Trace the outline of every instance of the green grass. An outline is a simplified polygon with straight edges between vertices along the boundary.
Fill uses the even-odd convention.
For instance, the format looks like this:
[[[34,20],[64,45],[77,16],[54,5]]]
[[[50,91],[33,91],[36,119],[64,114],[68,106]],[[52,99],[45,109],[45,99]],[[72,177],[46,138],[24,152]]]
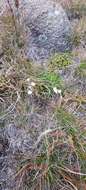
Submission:
[[[63,81],[60,75],[58,74],[53,73],[55,72],[44,71],[40,74],[39,74],[38,78],[35,80],[37,80],[35,88],[36,93],[42,97],[49,98],[47,97],[52,97],[53,93],[53,88],[55,87],[59,89],[62,89],[63,87]]]
[[[74,114],[72,114],[68,112],[63,108],[59,108],[61,109],[57,109],[55,114],[56,116],[57,122],[61,128],[65,130],[68,134],[73,134],[77,132],[77,130],[76,125],[77,127],[76,121],[73,115]]]
[[[25,167],[25,175],[27,172],[27,177],[29,174],[29,179],[27,178],[26,180],[28,188],[28,189],[33,188],[34,190],[34,184],[38,184],[41,182],[42,187],[44,190],[44,184],[49,185],[50,189],[52,189],[52,187],[56,187],[55,185],[59,186],[58,185],[60,180],[66,179],[66,177],[71,175],[71,173],[67,172],[65,168],[68,168],[75,172],[77,170],[71,169],[73,166],[77,167],[77,162],[78,164],[77,173],[79,167],[81,173],[85,172],[85,168],[84,170],[86,159],[86,154],[83,150],[83,145],[82,140],[80,137],[80,129],[81,128],[77,127],[77,123],[75,118],[71,113],[67,112],[64,108],[60,108],[55,111],[55,118],[58,122],[57,123],[57,129],[53,130],[45,135],[40,141],[39,144],[42,143],[42,151],[33,158],[30,161],[29,159],[23,162],[21,167],[20,170],[21,175],[22,175],[21,170],[21,168]],[[73,179],[77,181],[77,177],[74,175],[72,179],[72,183],[73,183]],[[82,183],[85,181],[84,176],[81,182]],[[28,166],[30,164],[31,164],[31,168],[30,170]],[[39,184],[37,189],[40,189]],[[65,169],[65,173],[64,170],[64,168]],[[80,178],[81,180],[81,175]]]
[[[75,72],[76,76],[78,76],[82,78],[86,77],[86,61],[84,61],[78,66],[80,67],[77,67]]]
[[[79,67],[81,70],[86,70],[86,61],[82,63],[81,63]]]
[[[86,16],[86,3],[82,1],[76,1],[75,4],[73,4],[71,8],[70,7],[70,11],[74,14],[72,15],[78,15],[79,17]]]
[[[79,33],[78,35],[78,33],[74,31],[74,32],[71,38],[72,42],[75,47],[78,47],[79,46],[81,42],[81,37]]]
[[[62,108],[59,109],[57,109],[56,112],[57,119],[60,120],[62,126],[68,126],[66,125],[70,126],[72,126],[70,125],[74,123],[74,119],[73,115],[70,114]]]
[[[41,80],[47,83],[47,82],[50,83],[51,87],[53,88],[54,87],[61,88],[62,86],[62,79],[60,75],[53,72],[45,71],[43,73],[42,72],[40,76],[39,76]]]

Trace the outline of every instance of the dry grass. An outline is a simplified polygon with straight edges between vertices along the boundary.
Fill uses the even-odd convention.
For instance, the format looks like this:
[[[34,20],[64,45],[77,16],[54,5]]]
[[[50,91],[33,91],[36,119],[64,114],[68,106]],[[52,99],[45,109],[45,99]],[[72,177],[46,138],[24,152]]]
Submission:
[[[1,103],[0,112],[0,121],[5,120],[9,125],[10,121],[14,123],[14,116],[16,120],[16,125],[19,127],[24,127],[28,125],[24,121],[23,116],[27,117],[29,112],[34,113],[35,112],[40,115],[40,121],[43,116],[48,122],[43,125],[47,125],[44,131],[42,131],[35,142],[34,151],[39,150],[39,146],[41,143],[41,150],[31,158],[25,155],[24,159],[20,159],[20,164],[18,169],[13,177],[17,185],[16,189],[31,190],[45,190],[46,188],[50,190],[77,190],[86,189],[86,122],[83,118],[81,119],[77,118],[75,112],[77,113],[79,107],[86,103],[86,97],[78,93],[78,86],[75,93],[71,93],[70,89],[66,88],[61,82],[61,75],[59,78],[59,69],[51,72],[50,68],[45,69],[45,68],[34,65],[28,61],[26,59],[23,53],[23,48],[19,47],[17,43],[14,44],[15,38],[13,25],[12,21],[12,17],[3,17],[2,21],[3,21],[5,29],[9,32],[3,33],[3,47],[4,55],[3,59],[5,64],[7,63],[7,67],[4,68],[4,72],[1,72],[0,79],[0,105]],[[54,86],[62,90],[61,95],[61,101],[59,105],[55,102],[55,97],[57,101],[57,94],[53,94],[53,88]],[[79,35],[85,31],[84,17],[81,18],[77,28]],[[65,1],[61,1],[69,7],[78,4],[85,3],[85,1]],[[27,79],[31,79],[29,80],[36,83],[35,87],[33,87],[31,96],[28,93],[29,87],[31,87]],[[51,120],[54,120],[55,125],[50,128],[49,129]],[[73,113],[70,109],[73,103],[74,109]],[[65,72],[65,68],[61,66],[62,71]],[[59,59],[56,64],[60,64]],[[41,106],[41,111],[40,109],[39,102]],[[83,79],[80,79],[82,83]],[[73,85],[75,85],[74,82],[73,80]],[[45,107],[45,102],[46,104],[46,110]],[[67,66],[69,65],[67,61]],[[61,60],[61,64],[63,63]],[[40,75],[41,69],[42,71]],[[53,109],[50,108],[53,107]]]
[[[74,190],[82,188],[84,186],[85,188],[85,181],[84,179],[86,175],[82,169],[83,161],[85,158],[86,154],[83,148],[83,140],[82,142],[78,129],[76,133],[73,128],[67,135],[65,131],[61,129],[47,130],[43,133],[41,133],[41,135],[36,143],[37,145],[43,141],[44,149],[43,147],[43,152],[30,160],[27,159],[23,161],[24,163],[21,168],[16,174],[15,177],[18,181],[20,187],[21,189],[21,180],[23,180],[26,178],[27,183],[26,187],[24,182],[24,187],[35,190],[36,189],[45,189],[45,186],[46,187],[50,189],[60,189],[62,188],[61,183],[63,183],[63,188],[66,189],[74,189]],[[65,123],[67,126],[68,118],[69,116],[67,116]],[[79,125],[78,127],[79,129],[80,130]],[[23,177],[26,176],[25,178]]]

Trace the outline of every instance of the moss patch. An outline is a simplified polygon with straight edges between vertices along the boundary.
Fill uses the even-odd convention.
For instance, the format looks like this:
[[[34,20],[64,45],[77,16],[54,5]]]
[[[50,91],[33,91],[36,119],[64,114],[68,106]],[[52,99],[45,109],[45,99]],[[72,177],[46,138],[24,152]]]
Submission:
[[[59,54],[56,54],[52,57],[51,58],[48,65],[49,69],[55,70],[56,69],[62,69],[68,66],[72,63],[71,61],[71,57],[70,53],[63,53]]]

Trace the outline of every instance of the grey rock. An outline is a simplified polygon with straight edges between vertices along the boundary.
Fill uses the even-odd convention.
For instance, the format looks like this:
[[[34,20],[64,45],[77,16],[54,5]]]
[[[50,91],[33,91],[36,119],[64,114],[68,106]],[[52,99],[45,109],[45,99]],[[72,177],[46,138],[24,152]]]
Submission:
[[[32,157],[32,156],[37,154],[37,153],[41,151],[43,139],[39,137],[41,136],[41,134],[45,132],[48,128],[56,127],[55,124],[55,123],[52,118],[50,120],[50,117],[48,118],[45,117],[45,114],[44,116],[36,113],[32,113],[28,115],[28,121],[27,126],[23,127],[18,127],[11,123],[5,127],[4,134],[4,136],[7,141],[9,146],[8,151],[9,152],[13,155],[17,154],[18,155],[24,155],[24,156],[28,154],[28,155]],[[40,138],[40,142],[39,140]],[[36,145],[37,143],[37,147]],[[43,137],[44,139],[44,136]]]
[[[7,128],[6,126],[5,134],[7,141],[8,139],[9,145],[9,152],[10,150],[13,154],[18,153],[22,153],[24,154],[28,152],[29,154],[31,147],[32,149],[32,142],[33,144],[31,137],[30,139],[30,135],[23,129],[20,129],[18,128],[14,125],[10,124]]]
[[[71,50],[72,46],[70,39],[71,34],[71,30],[70,23],[68,19],[67,15],[61,5],[59,4],[54,0],[23,0],[19,1],[20,5],[19,6],[19,10],[17,11],[15,7],[14,2],[15,1],[11,0],[10,3],[13,9],[15,14],[18,15],[17,13],[19,13],[20,17],[20,20],[23,26],[25,33],[26,42],[25,47],[25,53],[27,58],[33,61],[37,62],[41,62],[41,63],[45,61],[56,52],[62,52]],[[9,10],[9,6],[6,1],[2,3],[0,2],[1,9],[0,7],[1,14],[6,11],[7,7]]]
[[[34,61],[41,62],[48,59],[49,57],[55,53],[60,51],[63,52],[71,49],[70,35],[71,35],[70,23],[65,12],[62,7],[58,3],[53,1],[53,0],[29,0],[25,0],[20,9],[20,10],[24,9],[25,12],[24,17],[24,22],[27,32],[26,47],[26,54],[28,58]]]

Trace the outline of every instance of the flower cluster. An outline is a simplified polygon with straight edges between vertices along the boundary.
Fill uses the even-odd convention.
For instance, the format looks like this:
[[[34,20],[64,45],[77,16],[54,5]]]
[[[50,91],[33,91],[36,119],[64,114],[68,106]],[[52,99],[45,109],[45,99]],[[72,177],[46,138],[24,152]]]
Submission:
[[[61,89],[57,89],[55,86],[53,89],[54,93],[62,95],[61,94]]]
[[[31,95],[33,92],[33,87],[35,87],[36,83],[30,80],[32,79],[28,78],[27,77],[28,87],[28,93],[27,91],[28,95]]]

